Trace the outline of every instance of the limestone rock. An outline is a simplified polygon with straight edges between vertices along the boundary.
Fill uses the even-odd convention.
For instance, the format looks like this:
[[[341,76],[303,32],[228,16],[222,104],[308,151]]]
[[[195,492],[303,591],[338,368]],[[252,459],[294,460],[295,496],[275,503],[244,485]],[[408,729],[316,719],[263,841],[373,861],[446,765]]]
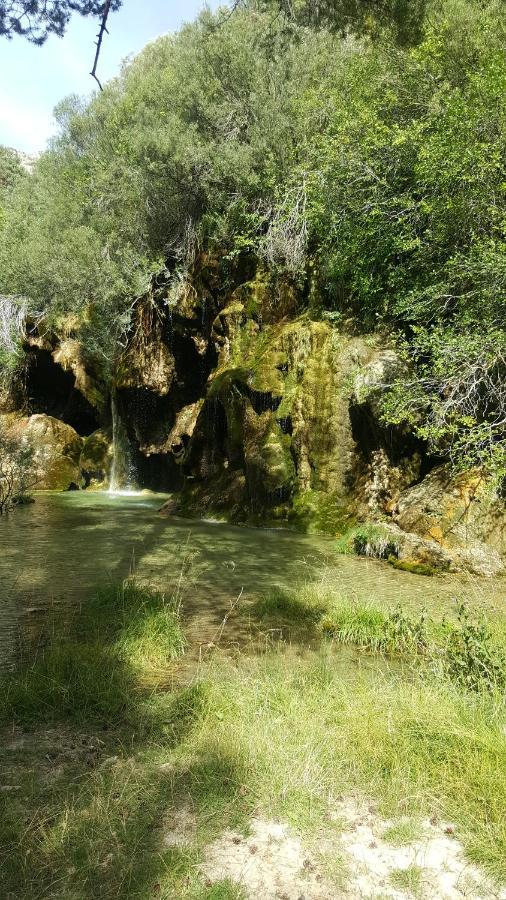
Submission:
[[[75,388],[88,402],[93,408],[102,410],[105,403],[106,389],[91,360],[87,358],[79,341],[73,338],[66,338],[57,345],[51,355],[56,365],[60,365],[64,371],[70,371],[75,377]]]
[[[117,388],[126,389],[132,389],[145,388],[162,397],[169,393],[173,380],[175,371],[175,360],[169,348],[160,340],[141,342],[133,345],[124,356],[117,378]]]
[[[494,575],[505,568],[506,554],[506,507],[503,500],[493,494],[483,474],[476,470],[467,473],[451,474],[445,466],[438,466],[418,484],[401,493],[392,519],[403,531],[413,533],[428,541],[433,542],[450,555],[455,566],[480,574]]]
[[[177,514],[180,510],[180,503],[178,497],[170,497],[162,506],[158,511],[160,516],[164,518],[170,517]]]
[[[36,473],[35,489],[40,490],[67,490],[73,485],[80,487],[83,483],[79,466],[79,460],[83,444],[83,440],[72,427],[50,416],[42,414],[36,414],[29,417],[11,417],[7,426],[13,435],[30,443],[34,450],[34,461]]]

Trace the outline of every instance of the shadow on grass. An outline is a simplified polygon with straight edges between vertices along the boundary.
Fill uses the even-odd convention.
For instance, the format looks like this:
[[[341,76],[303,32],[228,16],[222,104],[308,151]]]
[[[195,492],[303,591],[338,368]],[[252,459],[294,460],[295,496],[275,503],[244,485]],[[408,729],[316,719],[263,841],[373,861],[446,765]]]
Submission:
[[[250,606],[248,612],[261,628],[276,633],[283,639],[293,639],[299,641],[306,641],[317,634],[317,627],[326,609],[326,603],[317,599],[313,596],[306,596],[303,590],[295,590],[286,588],[276,588]]]
[[[3,788],[0,797],[0,868],[2,872],[2,896],[7,900],[49,898],[130,898],[157,895],[196,898],[233,898],[231,885],[215,885],[210,893],[198,877],[198,834],[182,834],[166,847],[163,834],[180,809],[191,808],[196,820],[206,822],[203,832],[210,840],[225,820],[241,817],[243,776],[240,763],[210,749],[196,757],[185,752],[185,743],[207,711],[206,685],[197,682],[173,693],[153,684],[153,659],[156,671],[179,655],[184,644],[177,611],[163,596],[128,584],[98,594],[76,617],[67,636],[52,642],[33,665],[2,680],[0,703],[0,718],[5,727],[0,752]]]

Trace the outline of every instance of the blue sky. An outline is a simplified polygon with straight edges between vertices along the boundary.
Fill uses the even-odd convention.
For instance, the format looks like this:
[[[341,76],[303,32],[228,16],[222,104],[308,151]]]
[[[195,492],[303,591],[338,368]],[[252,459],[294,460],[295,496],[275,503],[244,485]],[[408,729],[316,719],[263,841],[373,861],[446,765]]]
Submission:
[[[19,37],[9,41],[0,37],[0,143],[31,154],[42,150],[55,128],[52,112],[57,103],[68,94],[90,95],[97,87],[89,75],[95,51],[94,42],[97,29],[97,21],[74,16],[63,39],[52,37],[40,48]],[[103,83],[117,73],[123,59],[140,51],[145,44],[159,35],[177,29],[183,22],[191,21],[204,5],[216,8],[219,4],[216,0],[172,0],[124,0],[122,8],[109,19],[110,36],[105,36],[99,64],[99,77]]]

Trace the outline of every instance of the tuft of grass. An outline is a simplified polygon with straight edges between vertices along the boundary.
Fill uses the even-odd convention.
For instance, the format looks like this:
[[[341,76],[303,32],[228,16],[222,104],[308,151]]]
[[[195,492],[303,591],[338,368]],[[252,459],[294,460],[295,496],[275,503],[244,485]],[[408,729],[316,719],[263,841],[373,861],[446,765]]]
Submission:
[[[327,606],[327,598],[320,597],[318,593],[304,586],[302,586],[295,590],[284,588],[276,588],[253,604],[251,611],[257,618],[270,620],[275,619],[278,624],[286,623],[304,626],[314,626],[321,618]]]
[[[385,829],[382,836],[383,840],[395,846],[401,846],[408,845],[420,840],[423,836],[423,829],[420,822],[413,818],[403,817]]]
[[[350,603],[339,598],[333,598],[327,610],[320,620],[319,625],[322,633],[343,644],[351,644],[362,649],[380,650],[382,646],[386,620],[385,614],[372,606],[361,604]]]
[[[246,900],[246,895],[243,889],[228,879],[203,888],[192,896],[190,900]]]
[[[358,555],[381,559],[386,559],[390,557],[397,557],[399,548],[388,529],[376,524],[369,524],[365,523],[351,528],[338,537],[336,544],[337,551],[344,554],[350,554],[354,553]]]
[[[407,891],[415,897],[421,897],[423,882],[423,868],[413,864],[405,868],[394,869],[390,875],[390,880],[393,886],[403,891]]]

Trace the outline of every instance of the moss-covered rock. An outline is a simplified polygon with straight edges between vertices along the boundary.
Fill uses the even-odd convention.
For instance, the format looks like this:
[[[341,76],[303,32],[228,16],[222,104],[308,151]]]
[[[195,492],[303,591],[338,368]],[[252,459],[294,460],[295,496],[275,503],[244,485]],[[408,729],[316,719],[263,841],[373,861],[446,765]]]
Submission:
[[[3,427],[14,436],[30,444],[34,448],[35,490],[67,490],[71,487],[82,487],[84,483],[79,466],[79,461],[83,444],[83,440],[72,427],[55,418],[41,414],[28,417],[13,415],[2,417]]]

